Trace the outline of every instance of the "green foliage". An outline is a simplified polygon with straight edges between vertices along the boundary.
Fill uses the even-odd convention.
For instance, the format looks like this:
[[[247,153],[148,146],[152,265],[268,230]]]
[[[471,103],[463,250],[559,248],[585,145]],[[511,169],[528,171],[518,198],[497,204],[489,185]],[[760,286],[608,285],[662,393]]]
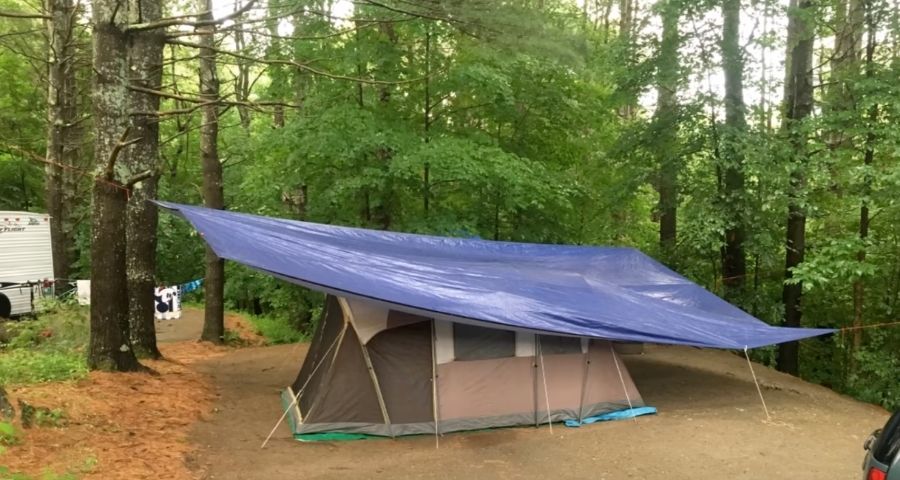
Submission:
[[[84,351],[89,333],[86,309],[75,305],[51,304],[36,319],[6,323],[10,338],[7,344],[0,344],[0,384],[9,385],[34,383],[83,378],[87,373]]]
[[[12,350],[0,353],[0,383],[11,385],[35,383],[83,378],[86,376],[88,370],[82,354],[73,354],[61,352],[43,351]]]
[[[15,427],[11,423],[7,422],[0,421],[0,447],[5,446],[9,446],[18,443],[19,439],[18,433]]]
[[[64,473],[56,473],[48,470],[36,477],[18,472],[13,472],[6,467],[0,465],[0,480],[78,480],[79,475],[70,472]]]
[[[250,316],[249,320],[254,327],[257,333],[265,338],[268,344],[283,344],[300,342],[307,339],[307,333],[299,330],[290,321],[283,317],[270,315],[268,316]]]

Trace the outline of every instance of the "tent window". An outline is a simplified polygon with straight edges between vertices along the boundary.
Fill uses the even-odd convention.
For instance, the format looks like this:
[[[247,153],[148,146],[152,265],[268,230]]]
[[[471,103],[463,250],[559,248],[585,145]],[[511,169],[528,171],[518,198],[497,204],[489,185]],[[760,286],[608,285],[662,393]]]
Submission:
[[[469,325],[454,322],[453,326],[454,344],[454,354],[456,361],[477,360],[510,357],[515,356],[516,339],[514,331],[502,330]]]
[[[582,353],[581,343],[581,339],[576,337],[569,337],[545,335],[539,335],[540,348],[544,355],[550,355]]]

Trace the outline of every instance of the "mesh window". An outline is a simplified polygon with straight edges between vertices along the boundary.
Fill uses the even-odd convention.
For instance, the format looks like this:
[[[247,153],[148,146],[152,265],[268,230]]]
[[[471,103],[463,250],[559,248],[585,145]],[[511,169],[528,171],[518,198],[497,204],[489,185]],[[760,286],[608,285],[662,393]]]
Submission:
[[[501,330],[457,323],[453,323],[454,352],[456,361],[477,360],[510,357],[515,356],[515,331]]]
[[[545,355],[572,354],[582,354],[581,339],[576,337],[568,337],[544,335],[539,335],[539,339],[541,352]]]

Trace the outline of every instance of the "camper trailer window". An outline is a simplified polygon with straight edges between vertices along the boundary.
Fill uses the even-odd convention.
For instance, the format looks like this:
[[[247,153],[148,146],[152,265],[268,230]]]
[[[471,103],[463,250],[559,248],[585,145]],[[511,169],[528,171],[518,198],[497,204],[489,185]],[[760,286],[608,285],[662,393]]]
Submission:
[[[574,354],[582,354],[581,343],[581,339],[576,337],[569,337],[545,335],[539,335],[540,348],[543,355]]]
[[[513,331],[488,328],[457,323],[453,324],[454,337],[454,352],[456,361],[492,359],[515,356],[515,332]]]

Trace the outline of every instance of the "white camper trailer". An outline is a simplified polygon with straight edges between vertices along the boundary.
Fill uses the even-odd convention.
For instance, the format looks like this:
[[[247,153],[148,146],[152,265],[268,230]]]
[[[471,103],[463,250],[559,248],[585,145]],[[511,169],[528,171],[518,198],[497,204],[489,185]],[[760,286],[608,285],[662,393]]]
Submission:
[[[0,319],[33,312],[36,300],[44,296],[44,286],[51,284],[54,278],[49,216],[44,214],[10,211],[0,211]]]

